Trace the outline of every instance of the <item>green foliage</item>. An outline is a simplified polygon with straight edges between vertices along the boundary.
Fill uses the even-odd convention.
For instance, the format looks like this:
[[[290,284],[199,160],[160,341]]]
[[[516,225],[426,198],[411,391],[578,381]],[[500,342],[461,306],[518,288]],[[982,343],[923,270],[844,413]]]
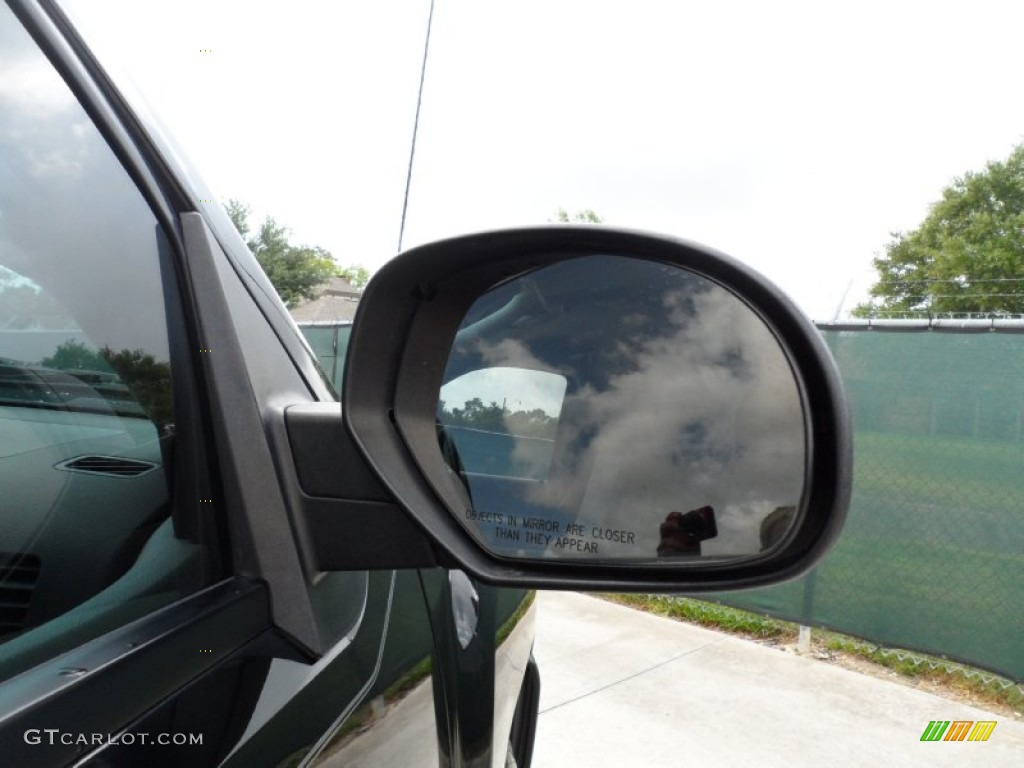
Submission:
[[[755,638],[773,638],[781,640],[793,640],[797,634],[797,625],[757,614],[717,604],[685,598],[655,595],[611,594],[598,595],[605,599],[654,614],[711,628]]]
[[[303,300],[310,300],[316,297],[319,289],[334,275],[341,275],[356,287],[360,288],[368,281],[369,272],[363,267],[357,266],[340,269],[329,252],[321,247],[299,246],[288,242],[289,230],[270,216],[266,217],[255,234],[251,234],[249,223],[250,207],[239,201],[230,199],[224,208],[287,306],[293,306]]]
[[[286,305],[290,307],[304,299],[309,300],[316,297],[318,289],[336,273],[337,267],[329,252],[320,247],[298,246],[291,244],[288,239],[289,230],[270,216],[265,218],[256,234],[251,236],[248,223],[249,207],[237,200],[229,200],[225,208],[228,214]]]
[[[486,406],[480,398],[474,398],[465,402],[462,408],[453,407],[449,410],[443,401],[440,406],[442,414],[441,421],[448,426],[463,427],[526,437],[553,439],[557,427],[558,419],[538,408],[530,411],[510,411],[495,401]]]
[[[463,408],[454,407],[450,410],[446,410],[446,404],[442,403],[441,408],[444,415],[441,421],[450,426],[459,426],[491,431],[506,431],[504,427],[504,409],[494,401],[486,406],[480,398],[473,398],[465,402]]]
[[[525,437],[533,437],[549,439],[554,439],[559,419],[550,415],[542,409],[537,408],[530,411],[513,411],[505,414],[505,424],[509,433]]]
[[[554,223],[573,223],[596,224],[604,223],[604,219],[593,210],[588,208],[569,214],[564,208],[559,208],[556,213]]]
[[[346,280],[356,289],[362,290],[369,280],[370,274],[367,268],[359,265],[342,268],[336,274]]]
[[[153,355],[140,349],[115,351],[105,346],[101,353],[110,366],[128,387],[151,421],[161,428],[174,422],[170,366],[168,362],[157,361]]]
[[[113,370],[101,352],[73,339],[62,343],[54,350],[54,354],[41,360],[40,364],[45,367],[71,372],[76,371],[103,372],[109,373]]]
[[[236,199],[230,199],[224,206],[226,212],[229,217],[242,237],[248,241],[248,235],[250,231],[248,220],[251,210],[249,206]]]
[[[864,317],[898,314],[941,313],[999,315],[1024,313],[1024,148],[1024,144],[1016,147],[1005,162],[990,162],[982,172],[966,174],[943,191],[942,199],[933,204],[927,217],[915,231],[895,233],[884,254],[873,260],[879,280],[871,290],[872,300],[857,307],[853,315]]]
[[[269,216],[263,223],[256,238],[248,244],[287,306],[291,306],[303,299],[309,300],[316,297],[318,288],[328,281],[337,268],[329,252],[319,247],[293,246],[287,241],[288,230]]]
[[[76,340],[68,340],[57,347],[52,355],[40,361],[40,365],[76,375],[86,383],[93,384],[93,378],[81,374],[104,374],[115,373],[151,421],[161,428],[174,422],[171,377],[169,363],[157,361],[153,355],[140,349],[116,351],[107,346],[98,351]],[[125,398],[115,390],[110,390],[95,381],[98,395],[107,397],[115,405],[112,398]]]

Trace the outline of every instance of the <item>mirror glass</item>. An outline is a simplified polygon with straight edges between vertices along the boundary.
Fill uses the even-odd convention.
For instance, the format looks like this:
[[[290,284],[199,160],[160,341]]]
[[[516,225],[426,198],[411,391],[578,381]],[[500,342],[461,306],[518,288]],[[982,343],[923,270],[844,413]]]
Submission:
[[[439,444],[448,474],[443,490],[466,529],[491,552],[508,557],[651,561],[753,556],[781,543],[792,526],[804,491],[807,446],[802,396],[786,354],[765,322],[732,292],[701,276],[674,265],[617,256],[595,255],[563,261],[511,279],[477,299],[462,322],[447,365],[437,411]]]

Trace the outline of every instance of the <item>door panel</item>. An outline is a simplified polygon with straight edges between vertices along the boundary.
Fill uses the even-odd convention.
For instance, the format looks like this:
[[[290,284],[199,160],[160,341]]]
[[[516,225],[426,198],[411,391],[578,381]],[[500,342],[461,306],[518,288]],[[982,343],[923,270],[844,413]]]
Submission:
[[[272,659],[251,719],[243,735],[243,739],[224,764],[228,766],[278,766],[297,765],[322,744],[327,734],[342,726],[357,706],[374,691],[383,662],[382,644],[388,633],[394,590],[394,575],[390,572],[370,573],[366,612],[356,632],[343,640],[315,664],[278,657]]]
[[[491,768],[505,765],[508,740],[519,692],[532,647],[533,631],[532,592],[493,587],[471,579],[461,571],[424,570],[424,588],[435,632],[437,668],[434,691],[439,718],[447,718],[447,725],[438,729],[450,733],[450,742],[442,745],[442,753],[455,765],[471,768]],[[467,606],[473,606],[475,617],[466,614]]]
[[[517,711],[520,693],[531,657],[535,632],[535,592],[516,589],[495,589],[496,617],[493,637],[495,658],[495,706],[493,720],[493,768],[502,768],[505,764],[505,750]],[[526,765],[522,756],[518,756],[520,767]],[[531,718],[535,713],[531,712],[524,715]]]
[[[412,570],[396,571],[391,615],[378,677],[363,704],[345,721],[337,724],[320,743],[311,765],[320,766],[440,766],[441,747],[448,742],[447,732],[439,735],[438,727],[446,722],[435,717],[434,673],[436,668],[433,637],[425,605],[419,572]]]
[[[138,714],[160,706],[170,696],[229,657],[270,626],[266,591],[257,585],[227,580],[28,671],[0,686],[0,750],[4,764],[29,767],[59,765],[103,751],[108,740],[126,731],[126,725],[138,719]],[[182,765],[192,764],[190,747],[176,747]],[[139,765],[131,760],[123,763],[100,762],[96,765]],[[141,737],[128,737],[141,746]]]

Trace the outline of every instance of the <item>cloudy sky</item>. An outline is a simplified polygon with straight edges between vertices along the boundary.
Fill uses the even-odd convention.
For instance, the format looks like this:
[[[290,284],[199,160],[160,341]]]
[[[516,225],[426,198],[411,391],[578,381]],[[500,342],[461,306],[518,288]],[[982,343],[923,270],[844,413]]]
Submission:
[[[743,260],[778,283],[815,319],[827,319],[863,299],[872,277],[871,258],[883,249],[891,231],[914,228],[951,178],[1005,156],[1024,138],[1024,99],[1020,99],[1020,30],[1024,28],[1024,4],[1010,0],[859,2],[607,0],[437,0],[404,246],[480,229],[544,223],[560,208],[597,210],[610,224],[654,230],[706,243]],[[341,263],[378,268],[396,249],[429,0],[314,2],[72,0],[73,16],[98,50],[131,77],[219,197],[240,199],[291,227],[295,240],[328,248]]]

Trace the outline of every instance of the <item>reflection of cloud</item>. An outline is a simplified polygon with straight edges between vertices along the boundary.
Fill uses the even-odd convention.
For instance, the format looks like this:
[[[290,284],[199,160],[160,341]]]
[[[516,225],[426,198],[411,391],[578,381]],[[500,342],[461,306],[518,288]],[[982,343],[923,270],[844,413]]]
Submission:
[[[718,511],[719,537],[704,544],[704,552],[757,552],[759,519],[779,505],[796,503],[802,488],[804,439],[800,403],[791,372],[774,339],[757,317],[725,291],[714,290],[695,297],[696,315],[672,335],[654,340],[636,363],[637,371],[618,377],[607,391],[593,396],[594,411],[602,427],[591,448],[595,456],[594,470],[582,507],[586,516],[617,520],[629,504],[640,513],[646,508],[660,517],[671,510],[710,504]],[[655,542],[654,517],[639,531],[646,541]],[[613,474],[619,482],[607,482]]]
[[[649,557],[657,551],[660,525],[669,513],[711,505],[717,516],[719,536],[703,543],[703,554],[751,554],[760,551],[759,529],[762,519],[778,506],[798,504],[803,489],[805,449],[801,400],[788,361],[767,326],[737,298],[717,286],[679,270],[680,279],[666,282],[659,306],[646,306],[647,331],[638,336],[633,323],[620,320],[610,338],[602,336],[603,349],[591,350],[600,363],[565,399],[550,480],[531,491],[530,502],[571,513],[590,532],[595,528],[635,533],[632,543],[602,540],[600,554]],[[490,362],[509,364],[497,354]],[[543,270],[531,276],[542,284]],[[576,321],[588,321],[584,313]]]
[[[48,119],[73,107],[76,102],[48,61],[44,59],[21,59],[17,58],[18,46],[7,39],[11,36],[5,33],[11,26],[5,24],[5,32],[0,32],[0,106],[6,111],[15,110],[33,119]]]
[[[75,116],[80,117],[74,97],[49,62],[40,55],[34,55],[26,43],[27,37],[18,25],[5,23],[0,31],[0,114],[3,120],[3,134],[0,138],[5,144],[20,147],[28,159],[27,168],[33,175],[42,176],[80,171],[79,151],[76,143],[41,143],[33,137],[40,127],[53,120],[57,124],[65,124]],[[72,126],[73,133],[81,139],[83,129]]]
[[[582,392],[596,434],[589,447],[593,463],[580,514],[596,522],[615,522],[637,528],[637,543],[649,553],[657,545],[658,525],[668,512],[711,505],[717,512],[719,536],[703,545],[704,553],[758,552],[760,519],[778,505],[797,503],[803,486],[804,440],[801,406],[792,374],[777,343],[759,318],[726,291],[715,289],[688,297],[696,305],[693,315],[678,312],[679,294],[667,294],[672,326],[633,357],[633,371],[615,377],[604,392]]]
[[[505,339],[496,343],[481,342],[477,347],[478,352],[488,364],[519,368],[544,370],[546,366],[531,353],[523,343],[514,339]]]

